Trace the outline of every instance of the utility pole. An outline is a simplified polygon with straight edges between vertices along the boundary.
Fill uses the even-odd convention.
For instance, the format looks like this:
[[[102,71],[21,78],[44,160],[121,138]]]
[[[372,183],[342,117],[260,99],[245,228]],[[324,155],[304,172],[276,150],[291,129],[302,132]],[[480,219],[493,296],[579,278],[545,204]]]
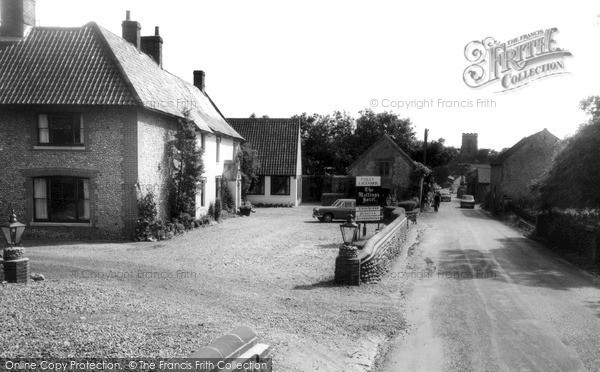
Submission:
[[[426,165],[426,154],[428,138],[428,129],[425,129],[424,132],[424,139],[423,156],[423,165],[427,166]]]
[[[423,157],[423,165],[426,166],[426,152],[427,146],[428,130],[427,127],[424,131],[424,136]],[[423,196],[423,186],[424,178],[422,177],[420,181],[420,193],[419,202],[421,206],[420,210],[421,210],[422,213],[424,209]]]

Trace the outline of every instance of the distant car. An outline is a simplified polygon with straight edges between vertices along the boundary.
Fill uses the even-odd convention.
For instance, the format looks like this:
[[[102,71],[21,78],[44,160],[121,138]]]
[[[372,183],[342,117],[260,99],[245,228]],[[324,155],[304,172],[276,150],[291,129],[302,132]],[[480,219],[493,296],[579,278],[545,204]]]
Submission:
[[[475,208],[475,201],[473,196],[471,195],[463,195],[460,201],[460,207],[463,208]]]
[[[441,201],[444,202],[451,202],[451,195],[449,191],[447,190],[441,190]]]
[[[329,222],[335,219],[341,219],[346,220],[349,214],[355,215],[355,209],[356,203],[355,199],[337,199],[331,206],[327,206],[315,207],[313,210],[313,217],[316,217],[319,221],[324,222]]]

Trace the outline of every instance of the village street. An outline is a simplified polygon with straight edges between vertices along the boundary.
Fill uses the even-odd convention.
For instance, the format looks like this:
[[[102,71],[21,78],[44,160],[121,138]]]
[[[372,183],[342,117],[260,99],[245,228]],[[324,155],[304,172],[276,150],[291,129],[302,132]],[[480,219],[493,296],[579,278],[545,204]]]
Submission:
[[[439,213],[430,213],[419,221],[422,238],[419,248],[414,252],[408,267],[402,263],[389,274],[393,278],[413,280],[415,285],[408,297],[407,321],[411,324],[409,332],[395,343],[382,361],[381,371],[432,371],[436,370],[471,371],[555,371],[598,370],[600,365],[600,280],[559,259],[543,246],[525,238],[513,229],[491,218],[478,207],[474,210],[459,208],[458,200],[454,197],[451,203],[443,203]]]

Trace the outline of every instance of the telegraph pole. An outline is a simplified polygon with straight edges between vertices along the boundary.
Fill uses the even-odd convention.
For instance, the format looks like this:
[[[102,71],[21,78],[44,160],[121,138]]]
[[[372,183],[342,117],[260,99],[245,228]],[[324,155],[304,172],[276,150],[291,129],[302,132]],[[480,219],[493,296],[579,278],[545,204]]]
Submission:
[[[428,130],[427,127],[424,131],[424,136],[423,157],[423,165],[426,166],[426,152],[427,146]],[[422,213],[424,209],[423,196],[423,185],[424,179],[422,176],[420,183],[420,195],[419,202],[421,206],[420,210],[421,210]]]

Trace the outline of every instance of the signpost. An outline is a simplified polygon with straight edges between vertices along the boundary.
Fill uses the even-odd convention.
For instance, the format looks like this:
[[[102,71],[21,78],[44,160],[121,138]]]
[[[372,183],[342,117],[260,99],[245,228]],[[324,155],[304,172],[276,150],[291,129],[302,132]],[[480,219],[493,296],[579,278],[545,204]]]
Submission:
[[[385,199],[386,195],[381,188],[381,177],[377,176],[356,176],[356,190],[357,194],[356,201],[356,222],[369,221],[381,221],[381,208],[380,206]]]

